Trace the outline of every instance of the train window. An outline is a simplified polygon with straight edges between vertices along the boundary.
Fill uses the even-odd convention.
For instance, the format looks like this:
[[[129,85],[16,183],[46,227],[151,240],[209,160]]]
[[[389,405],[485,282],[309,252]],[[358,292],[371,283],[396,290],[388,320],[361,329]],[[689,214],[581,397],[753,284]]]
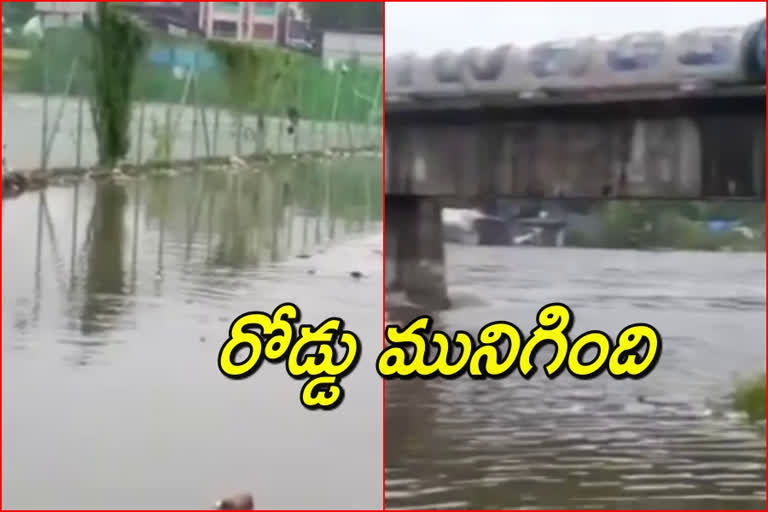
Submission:
[[[574,76],[579,76],[584,74],[588,67],[589,59],[576,43],[564,42],[557,42],[540,45],[531,49],[529,53],[529,67],[531,71],[536,77],[543,78],[561,75]]]
[[[432,64],[435,75],[440,82],[460,82],[461,78],[459,61],[459,57],[451,53],[445,52],[433,57]]]
[[[695,31],[681,35],[678,39],[679,52],[678,60],[681,64],[689,66],[717,66],[727,64],[733,60],[736,44],[733,34],[727,31]]]
[[[632,71],[650,68],[659,64],[663,55],[665,48],[665,44],[662,36],[658,36],[654,34],[641,34],[623,38],[618,41],[615,48],[608,52],[608,66],[615,71]]]

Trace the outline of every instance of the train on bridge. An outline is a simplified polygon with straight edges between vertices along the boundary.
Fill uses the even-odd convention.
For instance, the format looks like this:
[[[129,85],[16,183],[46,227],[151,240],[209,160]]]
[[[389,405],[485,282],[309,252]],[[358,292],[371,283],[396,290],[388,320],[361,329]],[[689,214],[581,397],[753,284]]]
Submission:
[[[507,45],[494,49],[470,49],[461,53],[445,51],[428,58],[412,55],[389,58],[386,63],[386,236],[391,279],[387,290],[404,291],[409,301],[437,310],[448,306],[443,241],[452,238],[463,243],[527,243],[562,243],[564,218],[517,219],[520,229],[513,233],[500,217],[443,211],[444,204],[486,204],[499,198],[544,200],[740,198],[765,201],[765,19],[740,27],[700,28],[673,35],[654,32],[633,33],[611,40],[591,38],[543,43],[524,50]]]
[[[430,57],[422,57],[410,54],[387,58],[386,89],[388,108],[401,103],[458,98],[500,96],[527,99],[531,97],[576,94],[598,91],[646,91],[672,88],[680,90],[742,86],[761,87],[764,94],[766,53],[765,19],[746,26],[713,28],[696,28],[673,36],[658,32],[631,33],[612,40],[601,40],[591,37],[574,40],[545,42],[524,50],[509,44],[493,49],[472,48],[462,52],[444,51]]]

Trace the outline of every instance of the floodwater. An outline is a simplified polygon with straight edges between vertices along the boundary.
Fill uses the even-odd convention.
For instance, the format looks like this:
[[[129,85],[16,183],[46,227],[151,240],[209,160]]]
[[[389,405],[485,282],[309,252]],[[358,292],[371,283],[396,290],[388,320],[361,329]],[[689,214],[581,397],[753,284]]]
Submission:
[[[215,500],[239,492],[252,492],[258,508],[381,508],[382,497],[382,384],[373,367],[381,343],[382,315],[381,160],[297,164],[291,168],[233,173],[206,172],[115,183],[84,182],[78,187],[50,188],[44,195],[28,194],[3,202],[3,507],[13,509],[211,509]],[[293,301],[301,308],[305,322],[317,323],[331,316],[341,316],[362,341],[362,356],[357,371],[342,381],[347,398],[334,412],[306,411],[298,401],[302,382],[289,377],[284,368],[265,363],[253,377],[233,382],[218,372],[217,355],[233,318],[248,310],[271,310],[283,301]],[[355,269],[365,275],[358,281],[349,276]]]
[[[670,252],[449,246],[447,250],[448,281],[455,308],[439,315],[436,323],[450,333],[462,328],[475,334],[486,322],[504,319],[516,324],[525,334],[534,326],[537,309],[551,301],[565,302],[576,316],[572,335],[599,328],[614,337],[624,325],[645,321],[657,327],[663,338],[663,351],[654,372],[641,381],[614,381],[606,374],[592,381],[579,381],[564,373],[552,382],[540,372],[527,382],[517,374],[498,381],[445,380],[388,382],[386,386],[386,508],[399,509],[766,509],[766,436],[729,408],[727,396],[737,379],[765,371],[766,349],[765,254]],[[536,357],[537,367],[549,361],[553,352],[546,346]]]

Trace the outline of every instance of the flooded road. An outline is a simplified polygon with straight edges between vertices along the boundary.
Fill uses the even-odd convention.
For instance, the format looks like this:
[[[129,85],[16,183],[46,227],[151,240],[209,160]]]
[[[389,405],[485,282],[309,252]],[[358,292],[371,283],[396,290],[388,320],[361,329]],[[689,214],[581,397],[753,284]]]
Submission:
[[[238,492],[253,492],[256,508],[381,508],[382,385],[373,365],[381,344],[381,161],[373,159],[296,164],[296,168],[229,173],[213,172],[112,183],[83,182],[78,188],[51,188],[43,195],[29,194],[3,202],[3,504],[4,508],[137,509],[207,509],[219,498]],[[266,364],[252,377],[237,382],[220,375],[216,360],[232,319],[247,310],[269,310],[289,299],[302,309],[304,322],[317,323],[331,316],[341,316],[363,342],[359,369],[344,380],[345,402],[332,413],[306,411],[298,401],[302,382],[290,378],[283,367]],[[356,281],[349,276],[355,269],[365,275]]]
[[[627,324],[646,321],[657,327],[663,338],[663,352],[654,373],[640,381],[614,381],[606,374],[591,381],[579,381],[564,373],[552,382],[540,372],[527,382],[516,373],[500,381],[442,380],[386,383],[386,507],[396,509],[641,509],[765,509],[765,438],[729,408],[726,396],[738,378],[765,371],[765,254],[628,251],[447,246],[448,282],[455,308],[440,315],[437,324],[451,333],[460,328],[475,334],[488,321],[509,320],[527,334],[534,325],[537,310],[547,302],[559,301],[570,305],[575,315],[573,335],[597,328],[614,336]],[[538,367],[552,357],[548,346],[536,356]]]

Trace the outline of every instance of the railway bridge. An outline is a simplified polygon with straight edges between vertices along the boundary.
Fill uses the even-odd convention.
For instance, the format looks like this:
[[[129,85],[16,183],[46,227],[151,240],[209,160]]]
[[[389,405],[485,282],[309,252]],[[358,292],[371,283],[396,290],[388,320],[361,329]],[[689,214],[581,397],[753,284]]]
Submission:
[[[462,53],[445,52],[426,58],[408,55],[388,59],[386,79],[386,227],[388,291],[404,291],[411,301],[435,310],[449,305],[445,282],[441,205],[447,199],[480,201],[497,198],[584,199],[765,199],[765,21],[750,26],[693,30],[673,36],[653,32],[627,35],[612,41],[585,40],[545,43],[523,51],[508,45],[492,50],[472,49]]]

